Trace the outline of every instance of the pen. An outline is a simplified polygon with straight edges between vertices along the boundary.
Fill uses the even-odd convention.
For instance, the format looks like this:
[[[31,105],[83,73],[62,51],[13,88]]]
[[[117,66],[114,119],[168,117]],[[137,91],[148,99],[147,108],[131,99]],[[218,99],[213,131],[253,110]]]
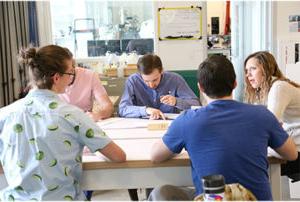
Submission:
[[[165,95],[161,95],[160,98],[160,99],[165,96],[168,95],[172,95],[172,92],[171,91],[167,91],[169,92]]]

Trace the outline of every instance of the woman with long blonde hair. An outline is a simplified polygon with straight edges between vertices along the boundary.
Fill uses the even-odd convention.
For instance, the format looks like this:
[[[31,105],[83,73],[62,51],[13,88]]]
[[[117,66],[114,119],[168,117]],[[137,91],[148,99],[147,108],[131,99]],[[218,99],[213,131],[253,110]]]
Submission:
[[[300,167],[300,159],[299,155],[300,147],[300,85],[286,78],[280,70],[273,55],[266,51],[260,51],[252,54],[247,57],[244,62],[245,78],[245,101],[252,104],[259,104],[266,105],[269,110],[276,116],[278,120],[282,123],[283,127],[296,143],[298,152],[298,158],[296,161],[288,162],[286,165],[282,166],[282,175],[287,175],[290,177],[296,173],[298,173],[298,177],[299,179]]]
[[[300,85],[286,78],[282,73],[279,68],[273,55],[268,52],[264,51],[260,51],[252,54],[247,57],[244,63],[246,77],[245,78],[246,85],[245,90],[245,98],[246,102],[254,104],[261,104],[266,105],[269,92],[273,83],[277,81],[285,81],[296,88],[300,88]],[[253,77],[249,81],[247,74],[249,72],[258,73],[261,80],[257,82]],[[250,62],[248,64],[249,68],[247,70],[246,66],[248,61]],[[258,66],[262,67],[257,69]],[[253,62],[257,64],[253,65]],[[251,63],[252,67],[250,67]]]

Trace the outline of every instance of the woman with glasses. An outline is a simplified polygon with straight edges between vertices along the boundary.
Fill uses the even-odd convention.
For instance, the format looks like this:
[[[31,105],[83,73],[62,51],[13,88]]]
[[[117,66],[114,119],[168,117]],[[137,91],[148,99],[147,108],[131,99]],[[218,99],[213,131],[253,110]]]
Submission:
[[[72,56],[64,48],[54,45],[51,45],[40,48],[31,48],[20,50],[20,62],[25,63],[28,68],[32,88],[25,97],[8,106],[0,108],[0,159],[6,178],[8,185],[6,188],[0,191],[0,197],[1,201],[16,200],[85,200],[85,197],[80,187],[80,180],[82,172],[81,160],[83,149],[85,145],[93,152],[99,151],[110,160],[118,162],[125,161],[126,156],[122,149],[106,136],[104,132],[84,113],[78,108],[66,103],[59,98],[57,94],[64,92],[68,85],[71,85],[75,78]]]
[[[65,101],[78,107],[85,111],[94,121],[98,121],[110,117],[112,114],[114,109],[111,100],[110,100],[104,87],[103,87],[99,78],[99,75],[91,70],[79,67],[75,67],[74,70],[76,74],[76,77],[74,81],[71,85],[67,87],[64,93],[59,95],[61,99],[65,100]],[[95,100],[99,107],[98,110],[93,111],[93,106]],[[72,54],[70,51],[69,53],[71,56]]]

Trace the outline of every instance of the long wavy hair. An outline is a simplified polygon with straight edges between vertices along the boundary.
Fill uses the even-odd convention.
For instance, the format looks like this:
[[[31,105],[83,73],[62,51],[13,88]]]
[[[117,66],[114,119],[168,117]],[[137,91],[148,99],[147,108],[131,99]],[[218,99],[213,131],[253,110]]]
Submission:
[[[253,58],[257,59],[257,61],[262,67],[263,81],[260,87],[256,89],[251,86],[246,76],[244,77],[245,79],[245,84],[246,82],[244,93],[245,91],[244,101],[248,103],[254,104],[261,104],[266,105],[267,103],[268,94],[273,83],[278,80],[285,81],[289,83],[293,86],[299,88],[300,88],[300,85],[290,80],[284,76],[280,70],[276,61],[273,55],[270,53],[266,51],[261,51],[253,53],[246,58],[244,62],[244,66],[245,76],[246,74],[246,65],[249,59]]]

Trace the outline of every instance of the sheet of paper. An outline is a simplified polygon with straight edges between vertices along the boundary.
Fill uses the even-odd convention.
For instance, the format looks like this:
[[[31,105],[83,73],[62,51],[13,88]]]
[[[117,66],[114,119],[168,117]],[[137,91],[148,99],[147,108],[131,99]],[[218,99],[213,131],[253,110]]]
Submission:
[[[171,113],[164,113],[166,119],[169,120],[174,120],[181,114]],[[141,118],[143,119],[150,119],[150,115],[147,116],[143,117]],[[163,120],[161,118],[158,120]]]
[[[164,113],[164,115],[165,115],[167,119],[171,120],[175,120],[180,114],[172,113]]]
[[[148,124],[148,120],[144,119],[139,119],[131,118],[133,119],[125,118],[111,118],[103,121],[98,122],[98,124],[103,130],[110,129],[126,129],[143,128],[147,128]]]

